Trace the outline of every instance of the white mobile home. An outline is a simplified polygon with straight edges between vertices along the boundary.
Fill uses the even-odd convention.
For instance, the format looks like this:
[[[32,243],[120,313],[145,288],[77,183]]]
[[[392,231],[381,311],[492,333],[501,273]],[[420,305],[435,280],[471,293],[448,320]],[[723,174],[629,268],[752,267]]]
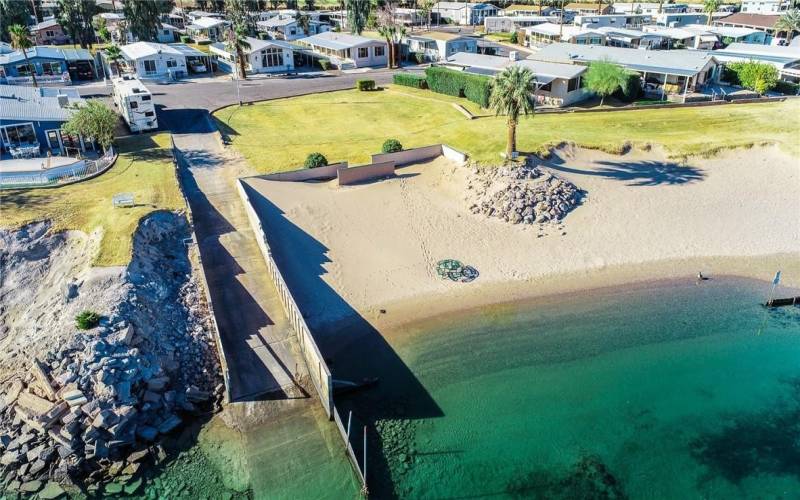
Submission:
[[[294,71],[294,51],[302,49],[285,41],[277,40],[263,40],[247,37],[249,48],[244,51],[246,60],[245,65],[248,74],[257,73],[286,73]],[[236,73],[237,61],[234,54],[221,41],[210,46],[211,53],[218,55],[218,63],[221,68],[232,73]]]
[[[441,19],[446,19],[455,24],[464,25],[482,25],[486,17],[498,15],[499,9],[492,4],[482,3],[456,2],[446,1],[444,2],[438,2],[433,6],[432,11]]]
[[[604,15],[590,14],[576,15],[573,21],[574,25],[588,28],[607,27],[630,28],[637,28],[652,22],[652,17],[648,14],[608,14]]]
[[[663,49],[667,48],[668,40],[660,35],[653,33],[649,33],[637,30],[613,27],[597,27],[596,30],[604,33],[607,38],[607,45],[615,47],[619,47],[645,49]]]
[[[562,25],[551,23],[544,23],[538,25],[529,27],[524,29],[526,36],[526,44],[532,47],[541,44],[545,44],[557,42],[565,42],[583,45],[604,45],[607,39],[603,33],[594,29],[580,27],[580,26]]]
[[[514,32],[520,29],[545,23],[554,23],[558,22],[558,18],[554,16],[545,16],[528,15],[524,16],[493,16],[484,18],[484,27],[486,33],[497,33],[501,32],[508,33]]]
[[[403,40],[403,51],[405,55],[417,53],[422,53],[426,61],[445,61],[450,55],[460,52],[476,53],[478,48],[478,41],[475,37],[460,35],[454,33],[434,32],[423,32],[406,36]]]
[[[218,41],[223,39],[224,33],[230,22],[220,19],[208,17],[202,17],[197,19],[196,19],[186,27],[187,34],[197,40],[205,40]]]
[[[134,73],[139,78],[177,79],[187,76],[186,56],[179,50],[165,44],[146,42],[138,42],[121,46],[120,49],[122,53],[125,65],[129,71]]]
[[[368,67],[373,66],[385,66],[388,61],[388,45],[385,41],[337,32],[325,32],[320,34],[297,40],[297,42],[309,48],[318,55],[328,58],[334,66],[340,69]]]
[[[113,102],[118,111],[128,125],[132,132],[140,132],[158,128],[156,113],[152,96],[148,89],[137,79],[126,75],[112,80],[113,90]]]

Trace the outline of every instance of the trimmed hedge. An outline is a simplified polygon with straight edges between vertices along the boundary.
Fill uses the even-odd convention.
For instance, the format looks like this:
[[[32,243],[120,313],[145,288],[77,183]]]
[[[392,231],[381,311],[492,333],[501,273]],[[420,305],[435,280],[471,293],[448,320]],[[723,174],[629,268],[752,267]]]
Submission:
[[[393,76],[393,83],[399,85],[407,86],[420,89],[424,89],[427,88],[427,83],[425,77],[421,75],[410,73],[395,73]]]
[[[425,70],[427,84],[430,89],[435,92],[458,97],[464,97],[484,108],[488,107],[489,97],[491,90],[491,79],[485,76],[477,75],[440,67],[430,67]]]
[[[376,83],[374,80],[366,79],[356,80],[356,88],[361,91],[372,91],[376,89]]]
[[[328,161],[325,156],[318,152],[313,152],[308,155],[305,161],[304,166],[306,168],[314,168],[326,166],[328,165]]]
[[[382,146],[382,153],[393,153],[398,152],[403,150],[402,144],[396,139],[387,139]]]

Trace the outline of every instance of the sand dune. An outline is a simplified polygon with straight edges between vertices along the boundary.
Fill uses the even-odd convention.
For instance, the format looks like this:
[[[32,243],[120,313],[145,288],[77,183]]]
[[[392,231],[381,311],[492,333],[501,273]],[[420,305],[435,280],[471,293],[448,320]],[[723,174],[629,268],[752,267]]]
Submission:
[[[285,183],[254,178],[247,181],[275,206],[261,215],[279,261],[313,327],[334,321],[354,310],[378,326],[397,325],[411,319],[474,306],[574,290],[671,277],[693,279],[699,269],[708,274],[736,274],[769,280],[776,269],[783,269],[788,285],[800,284],[800,162],[773,148],[737,150],[711,160],[693,159],[683,166],[669,162],[659,151],[633,152],[620,156],[565,147],[541,166],[571,181],[586,192],[583,202],[560,223],[528,226],[513,225],[469,213],[464,188],[472,171],[441,159],[400,169],[397,178],[342,189],[331,183]],[[473,283],[454,283],[437,277],[436,262],[449,257],[475,267],[481,274]]]

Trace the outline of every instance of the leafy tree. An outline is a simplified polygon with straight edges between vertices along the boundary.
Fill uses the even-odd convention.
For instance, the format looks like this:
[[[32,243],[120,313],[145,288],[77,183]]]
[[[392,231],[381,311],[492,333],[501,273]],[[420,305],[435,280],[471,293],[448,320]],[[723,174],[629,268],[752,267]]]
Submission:
[[[304,0],[305,10],[310,11],[316,10],[315,9],[315,0]]]
[[[314,168],[326,166],[328,165],[328,161],[325,156],[318,152],[313,152],[308,155],[304,163],[304,168]]]
[[[62,127],[67,134],[92,138],[100,144],[104,151],[108,149],[113,143],[114,139],[114,132],[117,122],[117,116],[108,106],[98,99],[89,99],[85,106],[80,107]]]
[[[793,37],[795,31],[800,32],[800,10],[794,9],[786,11],[776,22],[774,27],[777,31],[786,33],[786,39],[789,43]]]
[[[91,47],[95,40],[95,34],[92,19],[98,10],[96,4],[93,0],[59,0],[58,4],[59,8],[59,22],[64,29],[68,32],[73,41],[80,44],[82,48]]]
[[[737,62],[729,64],[728,68],[735,73],[741,85],[758,93],[763,94],[776,86],[779,79],[779,74],[777,69],[772,64],[753,61]]]
[[[703,10],[707,13],[707,25],[710,25],[712,21],[712,17],[713,13],[719,9],[720,4],[720,0],[704,0],[703,6]]]
[[[521,115],[533,115],[535,111],[535,75],[530,69],[515,65],[507,68],[497,75],[494,79],[489,101],[490,107],[495,110],[496,115],[505,115],[507,119],[508,133],[506,149],[506,157],[509,161],[516,150],[516,128]]]
[[[34,86],[38,87],[35,67],[29,63],[27,51],[29,49],[34,45],[31,42],[29,29],[25,26],[21,25],[11,25],[8,30],[10,35],[11,43],[12,48],[21,51],[24,57],[26,64],[30,71]]]
[[[30,2],[24,2],[16,0],[0,0],[0,40],[7,42],[11,42],[11,38],[10,28],[15,25],[27,26],[31,15],[30,8]]]
[[[141,41],[154,41],[157,39],[158,31],[161,27],[160,15],[170,11],[175,4],[170,0],[137,0],[124,2],[123,10],[130,33],[137,39]]]
[[[238,29],[244,32],[247,36],[251,36],[255,34],[256,28],[252,18],[248,14],[246,1],[242,0],[225,0],[225,11],[227,15],[227,19],[232,23],[232,29]]]
[[[590,64],[588,69],[583,78],[585,86],[590,90],[601,97],[600,105],[603,105],[605,97],[614,93],[617,89],[621,88],[626,81],[628,72],[620,66],[608,61],[597,61]]]
[[[434,0],[419,0],[418,7],[421,11],[426,20],[426,28],[430,31],[431,21],[431,14],[436,3]]]
[[[107,27],[107,23],[105,19],[101,17],[97,17],[94,19],[93,26],[95,31],[100,39],[105,43],[109,43],[111,40],[111,34]]]
[[[347,20],[351,32],[360,36],[368,22],[370,16],[371,8],[370,0],[346,0]]]
[[[107,47],[104,51],[108,60],[112,63],[113,67],[116,71],[117,76],[121,74],[119,62],[122,58],[122,53],[120,47],[115,44]]]
[[[227,39],[225,44],[227,49],[235,52],[239,65],[240,78],[246,79],[246,65],[245,50],[250,49],[250,43],[246,40],[247,35],[244,27],[240,26],[232,26],[228,32]]]
[[[309,16],[298,11],[295,17],[296,22],[297,21],[298,25],[305,35],[308,36],[310,31],[310,18]]]

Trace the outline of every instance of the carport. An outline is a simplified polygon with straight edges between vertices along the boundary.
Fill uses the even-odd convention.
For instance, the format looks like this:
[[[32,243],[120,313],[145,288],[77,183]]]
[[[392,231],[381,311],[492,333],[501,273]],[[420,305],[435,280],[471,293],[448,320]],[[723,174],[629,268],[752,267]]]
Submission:
[[[179,51],[186,58],[187,70],[193,73],[212,73],[212,60],[217,57],[199,50],[182,43],[176,43],[174,44],[169,44],[169,46]],[[205,71],[197,71],[193,69],[199,65],[205,66]]]

